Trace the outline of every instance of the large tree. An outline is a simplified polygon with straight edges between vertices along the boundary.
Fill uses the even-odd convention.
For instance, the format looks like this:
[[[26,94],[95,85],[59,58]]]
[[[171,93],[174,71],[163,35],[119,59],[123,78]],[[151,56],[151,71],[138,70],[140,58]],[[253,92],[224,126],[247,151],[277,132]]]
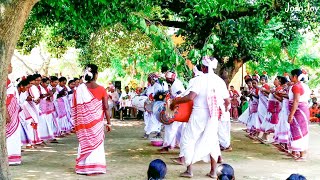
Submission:
[[[9,64],[21,32],[28,17],[34,5],[38,0],[1,0],[0,5],[0,66],[1,70],[0,77],[1,86],[0,84],[0,95],[1,93],[0,102],[1,111],[0,120],[0,179],[4,180],[9,179],[8,165],[7,160],[7,155],[5,139],[5,110],[6,88],[6,82],[8,71],[8,64]]]
[[[211,55],[217,58],[221,63],[218,71],[226,80],[230,80],[244,63],[250,61],[263,61],[271,58],[263,52],[276,40],[282,50],[286,50],[291,43],[295,43],[304,32],[298,30],[312,31],[318,24],[320,11],[307,11],[307,7],[320,7],[319,2],[315,0],[306,1],[264,0],[247,0],[231,1],[219,0],[215,1],[209,0],[194,0],[190,1],[180,0],[161,1],[155,0],[138,1],[133,0],[125,1],[87,0],[89,1],[69,0],[60,1],[48,0],[37,4],[28,23],[37,26],[30,26],[33,32],[37,29],[49,28],[53,30],[52,35],[57,38],[53,46],[62,49],[64,41],[75,41],[77,48],[88,50],[90,39],[104,28],[119,23],[131,30],[138,29],[150,37],[158,51],[153,60],[163,62],[175,66],[179,72],[186,72],[184,65],[186,57],[190,59],[195,63],[204,55]],[[182,46],[177,49],[165,34],[162,27],[174,27],[180,29],[179,33],[185,37],[186,41]],[[286,11],[288,6],[294,7],[299,6],[305,9],[301,11]],[[189,57],[180,54],[189,54]],[[103,64],[111,64],[110,61]]]
[[[23,50],[38,45],[41,38],[36,36],[45,29],[50,31],[52,52],[58,56],[64,53],[70,41],[77,48],[87,50],[91,39],[103,29],[115,24],[120,23],[129,30],[138,30],[149,36],[157,50],[152,59],[157,62],[169,64],[175,67],[179,72],[186,72],[185,58],[189,58],[195,63],[204,55],[210,55],[215,57],[222,63],[218,70],[226,80],[230,80],[241,66],[248,61],[264,61],[275,55],[263,53],[273,41],[279,42],[280,49],[286,51],[290,44],[307,31],[312,31],[319,23],[320,11],[286,11],[287,6],[320,7],[319,0],[298,1],[294,0],[240,0],[236,1],[228,0],[168,0],[164,1],[156,0],[114,0],[110,1],[104,0],[45,0],[36,4],[27,23],[24,34],[34,33],[36,35],[26,39],[24,35],[18,44]],[[0,75],[2,84],[0,94],[5,94],[4,82],[7,75],[7,65],[11,58],[21,31],[30,12],[37,0],[1,0],[0,44],[1,50],[0,57],[2,70]],[[179,33],[185,37],[186,41],[183,46],[176,48],[164,32],[165,27],[174,27],[180,29]],[[0,150],[4,150],[4,138],[3,133],[4,118],[2,109],[1,118],[1,143]],[[4,177],[7,175],[4,151],[0,151],[1,159],[4,164],[0,165],[5,172]],[[3,108],[4,97],[3,95],[0,102]],[[188,57],[183,55],[187,51]],[[184,77],[188,73],[183,73]]]

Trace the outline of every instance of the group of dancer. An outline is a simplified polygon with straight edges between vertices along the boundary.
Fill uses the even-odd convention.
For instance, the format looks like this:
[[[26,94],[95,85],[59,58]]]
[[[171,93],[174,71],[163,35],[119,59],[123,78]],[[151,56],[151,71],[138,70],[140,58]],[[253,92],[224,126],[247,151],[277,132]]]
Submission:
[[[7,92],[6,105],[7,109],[6,134],[7,142],[8,160],[10,165],[17,165],[21,164],[21,155],[22,147],[29,149],[45,146],[47,142],[54,143],[58,143],[57,138],[61,138],[74,132],[74,122],[71,116],[71,103],[74,91],[82,82],[82,80],[77,78],[69,81],[67,86],[67,80],[64,76],[59,78],[55,76],[47,77],[42,76],[39,74],[35,74],[20,78],[14,81],[7,80]],[[9,74],[12,70],[11,64],[9,68]]]
[[[21,146],[24,145],[28,148],[35,148],[49,142],[57,142],[57,138],[76,132],[79,141],[78,154],[76,161],[76,173],[90,175],[106,173],[106,165],[104,145],[104,128],[111,132],[110,111],[109,102],[112,97],[107,94],[106,89],[96,83],[98,76],[98,67],[93,64],[88,64],[85,69],[83,79],[70,80],[67,86],[67,78],[52,76],[48,78],[38,74],[30,75],[19,80],[16,85],[8,80],[7,87],[7,122],[6,129],[9,164],[21,164]],[[184,88],[183,84],[177,75],[166,68],[162,68],[162,74],[167,82],[160,82],[157,73],[151,73],[147,79],[149,84],[144,93],[140,94],[148,97],[149,101],[154,100],[156,94],[160,91],[168,91],[173,100],[169,108],[173,109],[178,104],[193,101],[192,111],[188,122],[174,122],[169,125],[164,125],[163,147],[158,151],[165,153],[176,147],[180,148],[179,157],[172,159],[175,163],[187,166],[187,170],[179,176],[193,178],[192,165],[200,160],[211,163],[211,168],[207,176],[212,178],[216,177],[216,164],[222,161],[221,150],[232,150],[230,143],[230,111],[231,107],[230,100],[230,95],[225,82],[213,72],[217,66],[218,60],[206,56],[202,58],[202,64],[193,66],[193,77],[189,82],[188,89]],[[297,161],[305,160],[308,146],[308,128],[309,114],[308,103],[310,91],[307,85],[303,83],[305,77],[301,70],[297,69],[291,72],[290,78],[279,76],[274,80],[274,89],[268,85],[266,76],[260,76],[246,77],[247,91],[242,92],[249,98],[249,108],[238,119],[247,125],[248,137],[264,141],[268,140],[268,135],[274,132],[274,144],[278,144],[292,154]],[[145,129],[145,137],[149,137],[152,132],[156,132],[156,137],[161,135],[162,124],[157,114],[145,109],[144,115]]]
[[[211,168],[207,176],[212,178],[216,177],[215,171],[217,162],[222,162],[221,154],[221,150],[231,150],[230,139],[230,95],[225,82],[217,75],[213,71],[217,66],[217,60],[209,57],[202,57],[202,65],[195,65],[193,69],[193,77],[190,81],[187,89],[184,88],[183,84],[174,72],[168,71],[166,67],[161,69],[168,85],[168,90],[172,99],[171,110],[178,104],[193,101],[192,112],[188,122],[174,122],[169,125],[164,125],[163,147],[159,149],[160,153],[166,153],[171,149],[179,146],[180,150],[179,157],[171,159],[177,164],[187,166],[187,170],[179,176],[193,178],[192,164],[202,160],[206,162],[211,162]],[[145,137],[149,137],[151,132],[155,132],[160,135],[162,125],[158,118],[156,113],[146,110],[145,111]],[[148,76],[149,87],[147,87],[146,96],[151,97],[158,93],[157,92],[166,90],[164,85],[160,83],[158,79],[161,75],[157,76],[154,72]]]
[[[291,70],[291,76],[277,76],[274,81],[272,88],[268,83],[268,77],[264,75],[258,76],[257,75],[253,76],[247,75],[245,78],[247,89],[242,93],[249,98],[249,107],[238,119],[247,126],[248,137],[255,140],[259,140],[264,143],[272,143],[281,150],[293,156],[296,161],[306,161],[306,152],[308,148],[309,136],[309,130],[308,125],[310,117],[308,102],[309,101],[311,92],[308,86],[303,82],[307,80],[306,73],[299,69]],[[273,132],[273,140],[268,136]]]

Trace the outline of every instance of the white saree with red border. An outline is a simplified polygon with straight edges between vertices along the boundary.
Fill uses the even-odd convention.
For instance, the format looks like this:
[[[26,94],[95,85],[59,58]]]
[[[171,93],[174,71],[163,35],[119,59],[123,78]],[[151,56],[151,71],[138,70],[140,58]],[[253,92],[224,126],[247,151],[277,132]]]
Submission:
[[[88,89],[85,84],[81,84],[77,89],[74,95],[73,104],[71,113],[73,118],[75,122],[75,128],[76,132],[79,142],[78,155],[76,161],[76,173],[81,174],[106,173],[106,164],[104,146],[104,126],[103,121],[104,115],[103,111],[102,102],[95,98]]]
[[[6,103],[7,111],[9,115],[10,119],[10,122],[6,124],[6,141],[7,145],[8,159],[9,165],[20,164],[21,164],[21,143],[20,128],[20,124],[19,115],[20,109],[17,98],[16,99],[15,92],[16,94],[14,85],[10,83],[7,89],[7,96]]]

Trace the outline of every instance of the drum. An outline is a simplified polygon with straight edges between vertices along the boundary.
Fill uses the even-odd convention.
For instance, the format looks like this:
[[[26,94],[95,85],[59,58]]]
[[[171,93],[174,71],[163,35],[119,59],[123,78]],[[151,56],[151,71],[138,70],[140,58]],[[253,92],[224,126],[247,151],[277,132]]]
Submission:
[[[144,106],[145,101],[149,98],[146,96],[135,96],[134,98],[133,96],[132,102],[132,106],[140,111],[145,111]]]
[[[192,112],[193,102],[194,101],[191,101],[177,105],[175,106],[173,112],[170,108],[171,100],[169,99],[166,103],[162,112],[161,110],[160,117],[160,122],[167,125],[173,123],[174,121],[183,122],[188,122],[189,119]]]
[[[153,111],[152,109],[154,115],[156,116],[156,119],[160,121],[160,114],[162,110],[163,112],[165,103],[164,101],[155,101],[153,104],[153,109],[152,107]]]
[[[146,102],[145,109],[149,112],[153,112],[153,106],[154,102],[147,99],[145,102]]]
[[[271,112],[271,116],[270,123],[273,124],[278,124],[279,120],[279,114],[281,110],[281,103],[279,101],[275,100],[269,100],[268,103],[268,107],[267,109],[270,114]]]

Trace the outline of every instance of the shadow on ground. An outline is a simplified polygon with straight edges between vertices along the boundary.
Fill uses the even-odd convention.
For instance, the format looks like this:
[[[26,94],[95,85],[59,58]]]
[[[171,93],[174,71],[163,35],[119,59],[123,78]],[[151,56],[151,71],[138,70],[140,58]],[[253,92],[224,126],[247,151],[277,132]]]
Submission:
[[[59,144],[49,144],[44,148],[32,150],[27,150],[22,153],[23,159],[23,165],[10,167],[10,171],[13,179],[21,180],[56,179],[71,180],[94,179],[127,180],[125,179],[142,180],[146,179],[146,172],[150,161],[158,158],[162,159],[167,163],[168,169],[167,179],[182,179],[177,176],[186,169],[184,167],[171,163],[170,158],[178,156],[180,150],[176,150],[164,155],[156,153],[158,148],[151,146],[149,141],[141,138],[143,134],[143,122],[134,120],[126,121],[114,121],[113,131],[109,134],[107,134],[105,143],[107,164],[107,174],[93,177],[82,176],[74,173],[74,169],[78,143],[76,136],[72,135],[66,138],[59,140]],[[318,179],[320,167],[320,126],[311,124],[310,147],[308,162],[295,162],[290,158],[279,152],[271,145],[266,145],[254,142],[245,137],[245,133],[241,129],[244,127],[240,124],[232,123],[232,140],[233,152],[223,153],[224,161],[232,165],[236,172],[236,179],[259,180],[268,180],[285,179],[292,173],[300,173],[306,175],[309,180]],[[208,179],[205,175],[209,170],[209,164],[201,163],[194,164],[194,179]]]

